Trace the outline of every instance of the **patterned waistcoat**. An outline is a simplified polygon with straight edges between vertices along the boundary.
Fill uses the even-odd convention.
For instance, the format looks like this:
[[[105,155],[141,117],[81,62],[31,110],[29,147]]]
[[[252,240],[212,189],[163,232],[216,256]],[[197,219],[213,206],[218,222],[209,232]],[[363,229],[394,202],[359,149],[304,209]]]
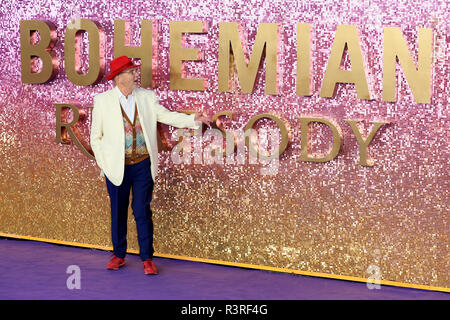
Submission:
[[[146,145],[141,124],[139,118],[137,110],[137,106],[135,104],[135,110],[133,122],[131,122],[122,108],[121,109],[123,117],[125,132],[125,164],[134,164],[139,162],[149,157],[148,151]]]

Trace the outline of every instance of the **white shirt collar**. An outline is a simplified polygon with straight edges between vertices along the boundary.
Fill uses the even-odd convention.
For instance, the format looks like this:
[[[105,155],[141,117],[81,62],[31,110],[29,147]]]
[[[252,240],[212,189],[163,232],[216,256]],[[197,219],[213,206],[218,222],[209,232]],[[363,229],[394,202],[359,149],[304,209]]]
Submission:
[[[119,88],[117,87],[119,86],[114,87],[116,88],[119,95],[119,99],[125,98],[123,99],[128,100],[123,94]],[[131,94],[130,94],[128,98],[130,98],[131,95],[134,99],[135,95],[135,90],[133,90]]]

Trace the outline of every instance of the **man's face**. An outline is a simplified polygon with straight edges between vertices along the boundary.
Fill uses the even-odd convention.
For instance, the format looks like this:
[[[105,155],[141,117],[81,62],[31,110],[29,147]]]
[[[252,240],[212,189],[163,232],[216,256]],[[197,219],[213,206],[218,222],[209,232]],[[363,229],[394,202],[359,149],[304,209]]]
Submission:
[[[137,68],[130,68],[120,73],[116,78],[116,83],[128,89],[133,90],[138,87],[139,73],[139,69]]]

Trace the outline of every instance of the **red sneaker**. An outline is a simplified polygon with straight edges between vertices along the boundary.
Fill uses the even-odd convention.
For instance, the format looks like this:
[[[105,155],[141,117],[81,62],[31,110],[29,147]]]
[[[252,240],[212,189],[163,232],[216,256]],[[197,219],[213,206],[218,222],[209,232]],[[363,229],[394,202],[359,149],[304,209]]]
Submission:
[[[144,269],[144,273],[147,275],[154,275],[158,274],[157,268],[152,260],[153,259],[146,259],[143,263]]]
[[[112,253],[111,258],[106,267],[107,269],[112,270],[117,270],[125,264],[125,259],[123,258],[118,258],[113,254]]]

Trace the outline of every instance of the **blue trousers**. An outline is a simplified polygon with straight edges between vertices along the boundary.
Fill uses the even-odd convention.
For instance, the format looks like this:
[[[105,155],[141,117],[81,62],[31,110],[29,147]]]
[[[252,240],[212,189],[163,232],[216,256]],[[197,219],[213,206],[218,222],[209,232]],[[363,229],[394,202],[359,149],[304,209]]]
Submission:
[[[120,258],[125,258],[127,247],[127,226],[130,191],[132,192],[132,201],[131,205],[136,223],[137,227],[139,249],[139,254],[142,261],[153,257],[154,250],[153,245],[153,230],[152,213],[150,206],[154,184],[151,174],[150,167],[150,159],[148,158],[138,163],[131,165],[125,165],[124,178],[121,186],[115,186],[105,175],[107,188],[109,194],[111,207],[111,232],[114,254]]]

